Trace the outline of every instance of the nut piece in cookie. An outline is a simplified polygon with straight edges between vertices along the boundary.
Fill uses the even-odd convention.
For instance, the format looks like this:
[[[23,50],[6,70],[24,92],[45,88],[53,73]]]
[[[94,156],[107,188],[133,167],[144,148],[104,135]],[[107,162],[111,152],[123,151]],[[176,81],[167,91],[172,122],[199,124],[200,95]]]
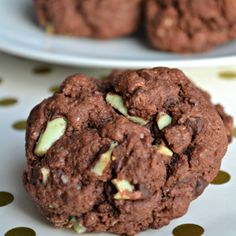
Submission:
[[[123,99],[120,95],[108,93],[106,96],[106,100],[111,106],[117,110],[122,114],[127,117],[127,118],[135,123],[142,125],[145,125],[149,122],[139,117],[135,116],[130,116],[128,113],[128,109],[125,107]]]
[[[111,146],[109,148],[105,153],[101,154],[101,155],[99,159],[95,165],[95,166],[90,170],[98,176],[102,176],[104,172],[104,171],[107,167],[111,160],[113,150],[118,144],[119,143],[113,142],[109,145]],[[114,158],[114,157],[112,158],[113,160]]]
[[[123,99],[120,95],[109,93],[106,96],[106,100],[113,108],[117,110],[122,114],[126,116],[128,113],[128,111],[124,104]]]
[[[42,183],[44,186],[47,182],[49,177],[50,171],[48,168],[44,167],[43,166],[40,170],[42,175]]]
[[[81,234],[86,232],[87,231],[86,227],[85,227],[74,217],[72,217],[70,221],[71,224],[72,222],[73,228],[74,229],[76,233]]]
[[[40,157],[41,156],[45,155],[46,153],[55,142],[62,137],[66,129],[67,125],[67,121],[63,118],[56,118],[56,119],[49,121],[47,124],[45,131],[41,134],[39,139],[36,145],[35,151],[34,151],[36,155]]]
[[[168,148],[164,145],[162,144],[158,145],[157,146],[158,152],[162,154],[162,155],[171,156],[169,157],[173,156],[173,152]]]
[[[114,195],[114,199],[119,200],[136,200],[141,198],[142,197],[142,193],[138,191],[134,191],[135,189],[134,185],[130,184],[129,180],[122,179],[124,180],[114,179],[111,181],[113,183],[118,191],[119,192]]]
[[[165,128],[166,127],[171,124],[172,120],[171,116],[169,115],[164,112],[160,112],[156,118],[156,120],[159,130],[161,130]]]
[[[76,233],[80,234],[85,233],[87,229],[80,223],[78,222],[74,224],[73,223],[73,227],[76,232]]]

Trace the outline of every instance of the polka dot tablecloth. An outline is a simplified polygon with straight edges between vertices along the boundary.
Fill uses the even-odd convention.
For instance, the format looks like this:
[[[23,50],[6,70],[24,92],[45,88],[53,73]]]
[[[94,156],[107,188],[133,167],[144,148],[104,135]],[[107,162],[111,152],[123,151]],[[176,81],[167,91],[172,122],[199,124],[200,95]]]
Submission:
[[[24,132],[26,124],[25,121],[31,109],[44,98],[49,96],[58,89],[58,86],[66,76],[79,72],[84,73],[102,78],[108,74],[110,70],[105,70],[77,68],[72,68],[59,66],[47,65],[18,58],[0,53],[0,235],[11,236],[31,236],[35,235],[42,236],[48,235],[53,236],[72,236],[77,234],[71,230],[56,229],[51,226],[40,214],[26,193],[23,187],[21,178],[22,172],[25,166],[24,145]],[[236,143],[234,139],[223,161],[220,172],[214,180],[200,197],[192,203],[186,215],[182,217],[172,221],[169,225],[158,230],[150,230],[140,233],[140,235],[171,236],[197,236],[201,235],[212,236],[236,236]],[[236,67],[221,68],[187,69],[183,71],[199,86],[210,92],[215,103],[220,101],[225,107],[227,112],[232,114],[236,120]],[[236,136],[236,129],[234,133]]]

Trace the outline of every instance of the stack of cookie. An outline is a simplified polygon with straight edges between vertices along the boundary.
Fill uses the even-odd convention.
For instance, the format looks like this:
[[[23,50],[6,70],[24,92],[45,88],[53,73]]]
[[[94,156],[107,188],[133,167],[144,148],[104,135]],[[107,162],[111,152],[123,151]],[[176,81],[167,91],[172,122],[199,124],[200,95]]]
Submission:
[[[158,50],[170,51],[182,53],[207,51],[236,37],[236,1],[232,0],[128,0],[56,0],[34,0],[39,24],[49,32],[55,34],[71,35],[104,39],[108,39],[125,36],[133,33],[143,25],[145,25],[147,37],[151,45]]]

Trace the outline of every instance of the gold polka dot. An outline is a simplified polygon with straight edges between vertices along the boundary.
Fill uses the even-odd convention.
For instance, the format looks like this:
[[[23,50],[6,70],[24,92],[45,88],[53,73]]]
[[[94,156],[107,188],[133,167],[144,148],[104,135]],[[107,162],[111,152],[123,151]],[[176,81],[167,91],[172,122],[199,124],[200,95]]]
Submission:
[[[17,130],[25,130],[26,128],[26,124],[27,124],[26,120],[18,120],[20,121],[15,121],[17,122],[13,123],[12,127]]]
[[[50,87],[49,90],[51,93],[55,93],[60,91],[60,86],[56,85],[54,85]]]
[[[26,227],[16,227],[18,228],[14,228],[5,233],[5,236],[35,236],[36,234],[34,230],[30,228]]]
[[[7,98],[0,99],[0,106],[9,106],[13,105],[17,103],[17,99],[9,97]]]
[[[236,137],[236,127],[234,127],[233,132],[233,136]]]
[[[104,80],[108,78],[108,75],[101,75],[99,78],[99,79]]]
[[[34,69],[33,67],[33,73],[38,74],[48,74],[52,72],[52,68],[46,65],[38,65],[40,66],[36,66]]]
[[[236,72],[234,71],[223,71],[219,73],[219,77],[222,79],[227,79],[225,80],[230,79],[236,79]]]
[[[48,23],[45,28],[46,33],[49,35],[53,35],[55,32],[55,28],[52,23]]]
[[[178,226],[172,231],[172,232],[174,236],[200,236],[204,233],[204,229],[200,226],[195,224],[183,224]]]
[[[7,192],[0,192],[0,207],[6,206],[7,205],[11,203],[14,199],[14,197],[11,193]]]
[[[230,176],[227,172],[223,171],[219,171],[217,175],[211,183],[211,184],[218,185],[226,183],[230,180]]]

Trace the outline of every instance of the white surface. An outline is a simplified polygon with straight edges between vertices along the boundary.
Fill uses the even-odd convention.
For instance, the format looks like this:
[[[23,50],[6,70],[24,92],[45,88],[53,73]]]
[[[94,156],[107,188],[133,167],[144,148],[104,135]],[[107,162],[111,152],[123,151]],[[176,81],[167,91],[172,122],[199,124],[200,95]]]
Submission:
[[[32,4],[33,0],[0,0],[0,50],[27,58],[36,59],[47,62],[69,65],[79,66],[89,66],[117,68],[166,66],[173,67],[187,67],[225,65],[236,64],[236,41],[232,42],[218,48],[213,51],[208,53],[189,56],[183,56],[171,53],[158,52],[152,49],[142,40],[130,37],[107,41],[100,41],[82,38],[74,38],[54,36],[47,36],[36,23]]]
[[[106,74],[109,71],[103,70],[87,70],[63,67],[53,67],[52,74],[42,75],[36,75],[31,72],[33,67],[38,63],[19,59],[9,56],[0,53],[0,77],[4,78],[0,86],[0,99],[9,96],[17,97],[18,101],[16,105],[8,107],[0,107],[0,191],[8,191],[14,194],[16,200],[11,204],[4,207],[0,207],[0,235],[2,235],[11,228],[21,226],[30,227],[35,230],[38,236],[71,236],[76,235],[73,231],[56,229],[46,222],[31,201],[25,191],[22,185],[21,177],[26,161],[24,155],[24,132],[15,130],[11,127],[14,122],[27,117],[32,107],[44,98],[51,95],[48,90],[50,86],[58,84],[67,76],[76,72],[84,72],[99,76]],[[222,164],[222,169],[231,174],[231,181],[226,184],[218,186],[210,185],[200,197],[192,203],[188,212],[186,215],[173,221],[167,226],[157,231],[151,230],[141,233],[140,236],[170,236],[174,227],[180,224],[187,223],[195,223],[204,227],[206,236],[236,236],[236,206],[235,202],[236,196],[236,163],[235,159],[236,149],[236,141],[234,139]],[[236,86],[236,80],[222,80],[217,77],[218,69],[205,69],[189,69],[185,71],[198,85],[211,92],[215,102],[221,102],[226,108],[226,110],[236,118],[236,108],[235,104],[236,96],[235,90]],[[236,69],[235,67],[223,68],[229,70]],[[98,234],[102,236],[108,234]]]

